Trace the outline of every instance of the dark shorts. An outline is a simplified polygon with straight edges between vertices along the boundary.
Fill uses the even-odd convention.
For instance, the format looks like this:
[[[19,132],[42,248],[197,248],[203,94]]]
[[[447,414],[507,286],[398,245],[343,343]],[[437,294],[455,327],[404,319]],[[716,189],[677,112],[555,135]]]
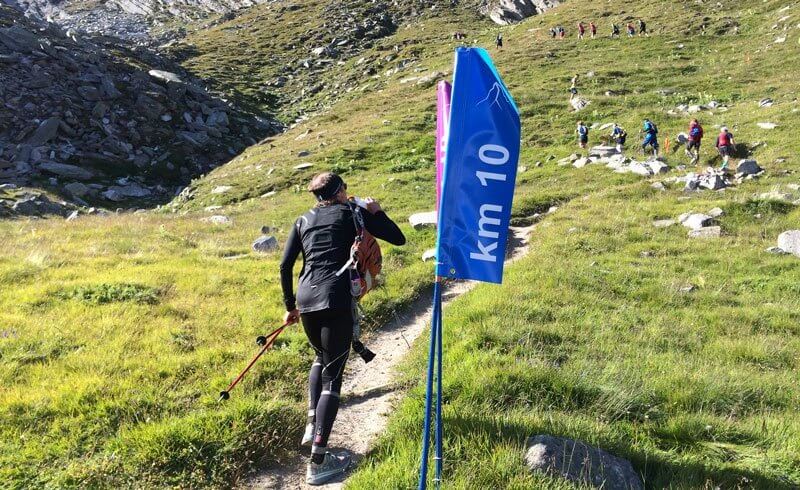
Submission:
[[[579,142],[582,144],[584,144],[588,143],[588,136],[582,136],[584,137],[579,137]]]
[[[569,91],[571,93],[574,95],[578,93],[577,89],[573,87],[574,88],[570,88]]]
[[[726,157],[730,155],[731,151],[731,147],[727,145],[723,145],[718,147],[719,154],[723,157]]]
[[[644,140],[642,144],[642,147],[651,146],[656,149],[660,146],[659,145],[657,139],[658,138],[653,135],[647,135]]]
[[[687,146],[687,150],[697,149],[699,152],[700,146],[700,141],[693,141],[689,140]]]

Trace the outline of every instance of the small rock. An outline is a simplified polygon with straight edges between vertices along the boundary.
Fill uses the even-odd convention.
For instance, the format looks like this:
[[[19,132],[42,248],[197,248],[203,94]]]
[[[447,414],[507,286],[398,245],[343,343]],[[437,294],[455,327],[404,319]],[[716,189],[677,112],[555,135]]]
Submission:
[[[436,250],[437,249],[433,248],[425,251],[422,255],[422,261],[425,262],[436,259]]]
[[[766,107],[771,107],[774,103],[773,99],[769,98],[765,98],[760,101],[759,102],[759,107],[765,108]]]
[[[277,239],[273,236],[266,236],[262,236],[253,242],[252,246],[253,250],[259,252],[263,253],[273,251],[278,249],[278,243]]]
[[[657,220],[653,222],[653,226],[657,228],[663,228],[672,226],[678,223],[677,222],[676,220],[668,219],[664,219],[662,220]]]
[[[756,124],[758,125],[757,126],[763,129],[773,129],[779,126],[775,123],[767,122],[760,122]]]
[[[39,169],[65,178],[77,180],[89,180],[94,177],[94,173],[83,168],[72,165],[52,162],[45,162],[38,165]]]
[[[664,191],[667,189],[666,188],[662,182],[653,182],[655,183],[651,184],[651,188],[652,188],[659,191]]]
[[[89,187],[81,183],[77,182],[73,182],[65,186],[65,190],[67,190],[72,196],[77,197],[82,197],[89,193],[90,191]]]
[[[711,238],[717,238],[721,236],[721,228],[718,226],[711,226],[709,227],[705,227],[703,228],[690,230],[688,233],[688,238],[700,238],[704,239]]]
[[[228,225],[232,224],[232,220],[228,217],[223,215],[214,215],[209,217],[200,219],[201,221],[217,225]]]
[[[613,455],[601,449],[590,446],[583,442],[561,437],[555,437],[547,435],[538,435],[527,439],[524,457],[525,463],[530,471],[546,473],[555,477],[562,477],[573,482],[603,489],[613,489],[640,490],[644,488],[641,479],[629,461]]]
[[[43,121],[36,130],[32,136],[28,139],[27,144],[34,146],[39,146],[47,142],[56,137],[60,125],[62,121],[57,117],[52,117]]]
[[[737,174],[748,175],[755,175],[759,173],[764,170],[758,165],[757,160],[751,159],[742,159],[737,165]]]
[[[415,213],[409,217],[409,222],[415,230],[424,228],[428,227],[432,227],[436,226],[438,218],[436,211],[431,211],[429,212]]]
[[[713,218],[717,218],[722,216],[725,214],[723,209],[716,207],[712,209],[706,213]]]
[[[223,194],[233,189],[233,186],[227,185],[221,185],[215,187],[211,190],[211,194]]]
[[[582,168],[591,163],[591,159],[590,161],[589,158],[584,157],[576,160],[572,163],[572,166],[576,168]]]
[[[66,219],[66,221],[69,222],[76,220],[79,216],[79,212],[78,210],[74,210]]]
[[[679,216],[678,220],[682,225],[693,230],[697,230],[703,228],[713,220],[713,217],[705,214],[699,213],[686,213]]]
[[[789,230],[791,231],[786,231],[780,234],[778,238],[778,247],[785,252],[800,257],[800,230]]]
[[[688,293],[694,291],[696,288],[696,286],[692,284],[690,284],[679,288],[679,292],[684,293]]]
[[[310,168],[314,166],[314,165],[315,164],[306,162],[307,163],[302,163],[293,167],[296,170],[302,170]]]
[[[158,80],[163,81],[170,83],[183,83],[182,79],[176,74],[171,72],[160,70],[151,70],[147,73]]]
[[[766,249],[766,252],[773,254],[780,255],[785,255],[789,253],[785,251],[781,248],[777,246],[773,246]]]

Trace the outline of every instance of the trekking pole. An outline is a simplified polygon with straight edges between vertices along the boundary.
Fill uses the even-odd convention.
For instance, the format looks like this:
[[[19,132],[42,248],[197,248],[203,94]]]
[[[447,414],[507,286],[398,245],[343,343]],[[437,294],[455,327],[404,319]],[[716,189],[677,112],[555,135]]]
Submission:
[[[220,392],[218,402],[230,399],[230,392],[241,380],[263,354],[271,347],[278,336],[289,324],[288,321],[266,336],[261,336],[257,337],[256,342],[259,345],[263,346],[262,350],[255,356],[247,366],[229,386],[226,390]]]

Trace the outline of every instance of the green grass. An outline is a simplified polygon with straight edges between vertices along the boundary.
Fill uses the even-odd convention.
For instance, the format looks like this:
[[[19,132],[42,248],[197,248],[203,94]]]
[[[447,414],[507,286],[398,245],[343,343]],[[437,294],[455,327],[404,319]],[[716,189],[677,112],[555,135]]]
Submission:
[[[538,223],[529,257],[509,267],[504,286],[481,286],[446,310],[446,479],[452,488],[573,488],[563,482],[526,473],[521,461],[525,437],[542,432],[583,439],[631,460],[649,488],[791,488],[800,484],[798,264],[796,258],[764,253],[782,230],[798,227],[798,209],[753,198],[777,186],[796,182],[798,144],[792,123],[796,117],[797,29],[791,29],[786,44],[764,45],[780,33],[770,28],[781,16],[800,13],[776,0],[721,9],[666,0],[645,5],[627,0],[608,5],[575,0],[540,17],[504,29],[506,49],[492,54],[522,112],[523,143],[513,220],[521,224],[555,204],[561,208]],[[490,45],[498,28],[462,10],[426,17],[367,49],[362,55],[379,60],[395,51],[419,61],[394,75],[363,79],[351,59],[331,71],[329,87],[342,77],[353,77],[364,90],[337,95],[327,88],[315,97],[328,98],[333,108],[257,146],[192,184],[193,196],[155,212],[63,220],[0,221],[0,482],[9,487],[227,487],[241,483],[246,473],[287,456],[296,446],[304,420],[305,375],[312,355],[299,328],[290,328],[223,406],[215,398],[257,349],[252,340],[278,321],[281,311],[276,254],[250,255],[249,247],[262,225],[276,227],[281,242],[295,217],[312,203],[303,189],[311,174],[332,167],[343,173],[354,193],[379,197],[391,216],[404,223],[411,213],[433,208],[433,87],[400,82],[406,77],[452,69],[452,31],[463,30],[480,44]],[[709,136],[702,151],[708,160],[715,124],[727,124],[769,172],[763,178],[720,193],[683,194],[678,184],[660,193],[648,181],[593,165],[581,170],[554,164],[573,151],[576,115],[566,112],[569,77],[592,70],[596,75],[581,82],[581,92],[593,102],[580,117],[590,122],[621,122],[633,136],[643,116],[654,118],[665,136],[684,130],[689,117],[665,114],[677,104],[718,100],[729,109],[700,115]],[[248,90],[278,69],[267,62],[272,47],[256,43],[257,36],[290,36],[305,25],[276,25],[267,5],[242,13],[238,35],[222,41],[227,24],[192,34],[197,51],[185,64],[255,108],[270,107]],[[403,369],[402,382],[410,389],[377,447],[351,481],[352,488],[405,488],[414,486],[418,464],[425,348],[421,339]],[[419,261],[420,252],[433,245],[433,232],[404,228],[410,243],[404,248],[385,246],[387,284],[365,302],[373,327],[428,289],[432,267]],[[623,21],[641,15],[650,20],[651,38],[550,41],[545,28],[589,18]],[[693,242],[682,227],[655,229],[651,220],[722,206],[723,239]],[[231,216],[234,224],[225,228],[200,221],[213,213]],[[777,104],[758,110],[757,101],[769,95]],[[757,129],[759,120],[779,123],[777,130]],[[740,34],[717,32],[734,20]],[[671,165],[686,163],[679,152],[668,157]],[[223,195],[210,192],[221,184],[234,187]],[[626,90],[624,96],[606,97],[605,90]],[[315,164],[310,170],[292,170],[303,161]],[[262,72],[250,68],[247,59],[263,63]]]

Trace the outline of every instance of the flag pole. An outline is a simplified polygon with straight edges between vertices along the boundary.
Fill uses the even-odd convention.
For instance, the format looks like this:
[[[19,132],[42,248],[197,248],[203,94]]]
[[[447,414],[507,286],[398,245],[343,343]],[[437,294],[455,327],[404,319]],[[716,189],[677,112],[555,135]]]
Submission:
[[[442,379],[443,345],[443,316],[441,300],[441,288],[439,288],[438,293],[434,300],[435,304],[435,308],[438,308],[437,320],[437,348],[436,361],[437,365],[436,372],[436,393],[435,458],[435,476],[434,481],[436,489],[440,488],[443,459],[443,442],[442,405]],[[436,281],[437,285],[441,285],[441,277],[437,276]]]
[[[418,490],[426,490],[427,486],[428,459],[430,438],[431,422],[431,407],[433,400],[432,392],[433,388],[434,365],[436,354],[437,336],[438,330],[436,326],[439,321],[439,313],[440,309],[437,305],[437,298],[441,299],[440,282],[437,280],[434,285],[434,302],[431,326],[431,335],[430,339],[425,406],[421,460],[420,476]]]

